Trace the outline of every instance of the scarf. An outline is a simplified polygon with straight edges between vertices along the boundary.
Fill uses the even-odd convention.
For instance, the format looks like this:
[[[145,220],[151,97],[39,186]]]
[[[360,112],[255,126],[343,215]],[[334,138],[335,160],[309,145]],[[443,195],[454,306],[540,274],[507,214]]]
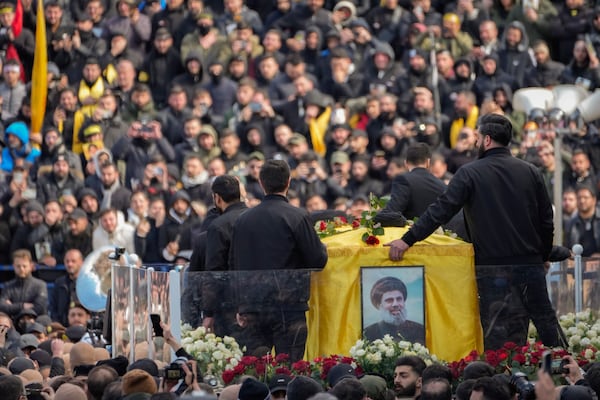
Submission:
[[[198,175],[193,177],[189,177],[186,173],[181,178],[181,182],[183,183],[183,187],[186,189],[203,184],[207,182],[209,178],[209,174],[207,171],[203,171]]]
[[[102,186],[102,190],[103,198],[100,207],[101,210],[107,209],[111,207],[111,198],[114,193],[119,187],[119,181],[117,180],[108,188],[104,188],[106,187]]]

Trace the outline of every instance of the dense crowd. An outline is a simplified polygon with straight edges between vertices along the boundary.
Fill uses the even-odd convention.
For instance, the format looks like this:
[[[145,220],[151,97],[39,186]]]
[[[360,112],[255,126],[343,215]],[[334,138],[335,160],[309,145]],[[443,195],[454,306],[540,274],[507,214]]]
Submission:
[[[191,269],[204,269],[203,261],[192,253],[217,211],[212,184],[219,175],[237,176],[245,204],[253,208],[265,198],[258,177],[266,159],[286,160],[291,170],[290,203],[321,217],[331,210],[358,218],[369,206],[369,195],[390,195],[393,179],[406,171],[406,150],[416,143],[426,143],[433,151],[428,171],[446,183],[461,166],[478,158],[476,127],[479,117],[494,112],[510,118],[514,133],[510,146],[513,154],[540,167],[549,195],[554,198],[554,169],[563,163],[564,245],[583,244],[585,256],[600,252],[600,216],[596,216],[600,146],[595,118],[563,114],[561,109],[513,109],[513,93],[522,88],[573,84],[590,94],[600,86],[600,5],[584,0],[456,0],[307,0],[303,1],[217,0],[108,0],[48,1],[43,3],[48,49],[48,93],[42,132],[32,132],[31,76],[35,51],[36,4],[30,0],[0,3],[0,94],[2,137],[0,180],[0,264],[12,264],[17,278],[4,284],[0,297],[1,327],[9,333],[4,348],[22,357],[28,340],[38,346],[48,332],[64,332],[73,342],[94,340],[83,328],[91,315],[78,301],[74,285],[84,259],[94,250],[108,246],[124,248],[147,264],[191,262]],[[45,284],[31,276],[35,264],[53,267],[63,263],[66,271],[48,298]],[[61,375],[62,345],[53,343],[36,363],[50,367],[52,377]],[[117,375],[103,367],[97,373],[103,390]],[[70,400],[80,394],[81,380],[69,379]],[[561,160],[555,160],[554,138],[562,135]],[[189,387],[200,375],[190,373]],[[133,378],[152,386],[146,376]]]
[[[49,266],[61,264],[67,249],[77,248],[84,256],[104,245],[117,245],[139,255],[144,263],[172,262],[179,256],[189,259],[195,235],[213,204],[210,186],[216,176],[231,173],[244,183],[248,205],[255,205],[265,197],[257,178],[265,159],[285,159],[292,169],[291,202],[312,212],[331,208],[357,216],[368,206],[368,194],[389,195],[392,178],[405,171],[403,158],[410,143],[423,142],[435,149],[430,172],[447,182],[458,168],[477,157],[475,127],[479,115],[502,113],[511,119],[515,133],[512,145],[514,154],[539,165],[547,179],[548,192],[552,195],[554,161],[552,144],[557,120],[543,109],[513,110],[512,95],[518,88],[574,84],[591,93],[600,83],[596,50],[600,45],[600,11],[584,0],[517,2],[434,1],[328,2],[321,0],[298,2],[188,1],[149,2],[119,1],[114,4],[94,0],[85,2],[49,2],[44,5],[47,32],[49,92],[42,132],[30,132],[31,112],[30,89],[34,49],[35,7],[27,0],[19,7],[7,2],[0,7],[0,41],[4,56],[0,89],[4,135],[2,158],[0,244],[10,251],[0,253],[0,263],[9,264],[12,250],[29,249],[37,263]],[[585,183],[597,190],[595,171],[600,169],[596,124],[575,117],[563,119],[570,132],[564,136],[565,189]],[[582,229],[572,228],[567,243],[580,239]],[[591,243],[590,255],[600,243]]]

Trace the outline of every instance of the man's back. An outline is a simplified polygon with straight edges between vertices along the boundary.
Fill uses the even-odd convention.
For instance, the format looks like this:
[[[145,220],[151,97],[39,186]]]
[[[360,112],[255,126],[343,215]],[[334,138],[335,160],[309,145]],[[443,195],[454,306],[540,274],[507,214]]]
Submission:
[[[553,233],[552,207],[540,173],[533,165],[512,157],[507,148],[497,148],[486,151],[484,157],[460,168],[450,183],[446,192],[442,195],[429,214],[432,220],[428,220],[426,225],[446,222],[452,216],[464,205],[465,220],[469,233],[474,245],[477,264],[487,264],[542,263],[551,249]],[[418,238],[427,230],[412,232]]]
[[[313,268],[322,269],[327,261],[327,254],[325,248],[314,231],[307,213],[303,210],[290,205],[284,197],[279,195],[267,195],[262,203],[240,215],[234,227],[232,239],[232,247],[230,263],[232,270],[251,270]]]
[[[446,185],[439,179],[432,175],[429,171],[424,168],[415,168],[409,172],[395,177],[393,182],[391,193],[392,197],[386,208],[392,211],[402,212],[406,219],[411,220],[422,215],[430,204],[431,204],[446,190]]]

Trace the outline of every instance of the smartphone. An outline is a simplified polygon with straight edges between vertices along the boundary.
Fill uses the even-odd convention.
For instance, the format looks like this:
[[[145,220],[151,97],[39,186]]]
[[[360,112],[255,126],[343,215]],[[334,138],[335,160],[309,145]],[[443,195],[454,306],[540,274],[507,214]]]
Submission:
[[[552,375],[552,352],[550,351],[545,351],[543,354],[543,359],[542,363],[543,363],[542,367],[544,372],[549,373],[547,374]]]
[[[154,335],[156,337],[163,337],[163,330],[160,324],[161,320],[161,318],[159,314],[151,314],[150,316],[152,324]]]

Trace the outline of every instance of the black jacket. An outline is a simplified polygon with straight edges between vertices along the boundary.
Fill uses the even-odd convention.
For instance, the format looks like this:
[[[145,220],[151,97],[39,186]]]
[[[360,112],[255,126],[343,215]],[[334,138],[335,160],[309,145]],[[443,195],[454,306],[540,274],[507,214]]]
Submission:
[[[540,264],[546,260],[552,247],[553,233],[553,209],[541,173],[534,165],[513,157],[507,148],[494,148],[485,152],[482,158],[461,167],[451,181],[447,189],[402,238],[409,245],[426,238],[440,225],[449,221],[464,206],[465,223],[475,250],[475,261],[477,265]]]
[[[76,284],[76,280],[72,280],[66,275],[59,278],[55,281],[54,289],[52,293],[52,300],[50,303],[50,315],[53,320],[59,322],[65,326],[68,326],[68,313],[73,294],[73,300],[75,301],[77,297],[75,289]]]
[[[229,206],[222,215],[216,218],[207,230],[206,241],[206,254],[205,271],[229,271],[229,252],[231,245],[231,240],[233,227],[240,214],[247,210],[245,203],[239,202]],[[206,316],[212,316],[212,313],[221,308],[229,308],[233,307],[233,300],[229,285],[228,286],[229,278],[227,273],[215,273],[207,272],[202,279],[202,308]]]
[[[323,269],[328,258],[325,246],[321,242],[314,229],[307,212],[289,204],[285,197],[271,194],[266,196],[260,204],[240,215],[234,225],[230,255],[230,265],[233,270],[242,271],[236,275],[239,312],[257,312],[273,306],[281,307],[290,310],[306,310],[310,291],[310,274],[302,269]]]
[[[391,198],[384,209],[375,217],[375,221],[379,221],[382,219],[381,215],[391,212],[401,212],[406,219],[411,220],[422,215],[430,204],[431,204],[446,190],[446,185],[439,179],[434,176],[425,168],[415,168],[409,172],[396,176],[392,183]]]
[[[34,311],[39,315],[44,315],[47,311],[48,296],[46,283],[39,279],[30,276],[24,279],[18,278],[13,279],[5,283],[0,300],[0,311],[5,313],[14,318],[24,307],[24,303],[32,303]],[[10,300],[11,304],[7,304],[5,300]]]

